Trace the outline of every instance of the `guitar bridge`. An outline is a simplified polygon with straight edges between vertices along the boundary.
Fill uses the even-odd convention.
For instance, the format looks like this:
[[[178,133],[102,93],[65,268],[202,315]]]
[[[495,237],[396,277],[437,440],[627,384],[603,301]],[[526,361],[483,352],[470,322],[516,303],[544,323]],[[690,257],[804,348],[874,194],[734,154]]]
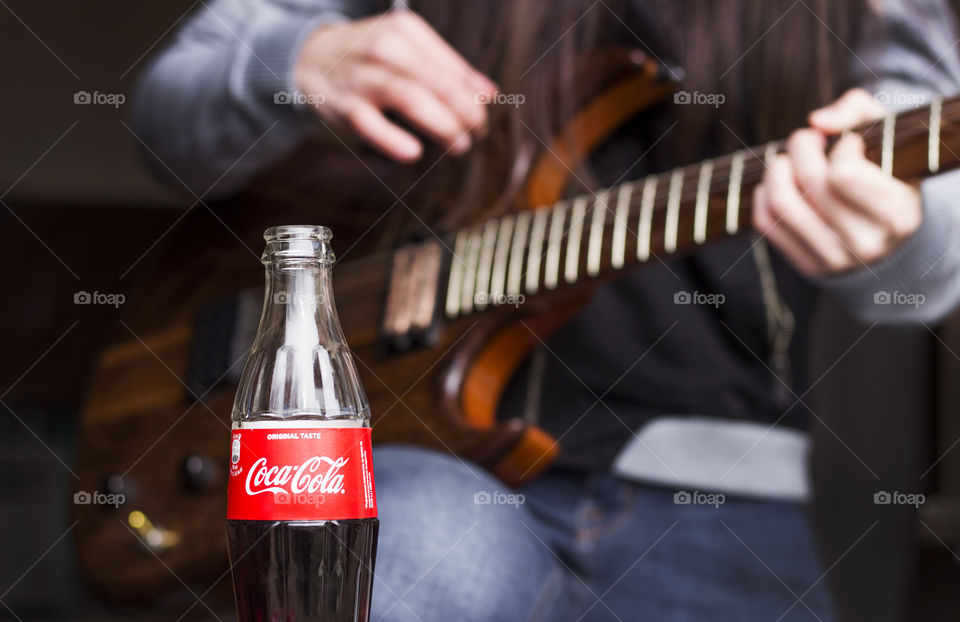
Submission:
[[[430,344],[434,340],[437,317],[439,283],[442,275],[442,247],[437,240],[405,245],[394,252],[386,304],[381,329],[381,344],[385,354],[404,351]]]

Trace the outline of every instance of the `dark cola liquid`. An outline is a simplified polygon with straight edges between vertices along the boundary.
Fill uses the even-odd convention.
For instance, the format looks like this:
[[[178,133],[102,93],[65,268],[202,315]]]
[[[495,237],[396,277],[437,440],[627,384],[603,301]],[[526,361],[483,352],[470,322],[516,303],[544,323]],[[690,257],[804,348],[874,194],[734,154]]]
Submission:
[[[239,622],[368,622],[379,521],[375,518],[358,520],[326,521],[227,521],[227,533]]]

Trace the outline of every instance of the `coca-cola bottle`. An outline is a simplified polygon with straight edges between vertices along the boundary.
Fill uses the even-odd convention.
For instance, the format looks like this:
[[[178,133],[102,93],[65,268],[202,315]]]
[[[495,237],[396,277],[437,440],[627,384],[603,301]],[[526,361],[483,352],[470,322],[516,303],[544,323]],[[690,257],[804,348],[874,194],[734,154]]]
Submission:
[[[235,594],[240,621],[303,622],[368,621],[378,529],[371,451],[369,406],[339,323],[332,296],[330,230],[319,226],[280,226],[265,231],[266,247],[262,260],[266,267],[265,300],[259,328],[239,385],[232,416],[231,449],[228,491],[227,531]]]

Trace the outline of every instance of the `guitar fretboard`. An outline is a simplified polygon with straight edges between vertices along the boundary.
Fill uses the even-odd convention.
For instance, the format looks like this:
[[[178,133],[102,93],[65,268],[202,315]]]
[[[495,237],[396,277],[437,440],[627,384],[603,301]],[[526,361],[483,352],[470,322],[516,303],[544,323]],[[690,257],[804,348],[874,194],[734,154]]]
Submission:
[[[535,295],[650,261],[654,257],[681,254],[713,240],[742,233],[749,225],[753,189],[761,180],[770,160],[785,149],[785,141],[776,141],[752,148],[566,200],[556,204],[488,220],[456,232],[444,306],[447,317],[452,318],[503,304],[513,304]],[[885,172],[905,180],[916,180],[960,165],[960,96],[945,100],[937,98],[928,106],[889,116],[856,130],[864,138],[867,156]]]

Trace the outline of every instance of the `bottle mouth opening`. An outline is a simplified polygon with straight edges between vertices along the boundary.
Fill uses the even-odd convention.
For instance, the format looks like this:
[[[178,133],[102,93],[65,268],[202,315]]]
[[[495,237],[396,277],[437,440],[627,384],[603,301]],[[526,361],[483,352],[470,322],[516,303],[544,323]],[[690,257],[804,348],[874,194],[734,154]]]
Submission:
[[[325,242],[329,242],[332,238],[332,232],[328,227],[317,225],[281,225],[268,228],[264,233],[264,239],[268,242],[282,240],[316,240]]]
[[[329,228],[317,225],[282,225],[268,228],[264,233],[266,245],[262,260],[266,263],[279,260],[296,259],[324,261],[334,261],[334,256],[329,243],[333,236]]]

